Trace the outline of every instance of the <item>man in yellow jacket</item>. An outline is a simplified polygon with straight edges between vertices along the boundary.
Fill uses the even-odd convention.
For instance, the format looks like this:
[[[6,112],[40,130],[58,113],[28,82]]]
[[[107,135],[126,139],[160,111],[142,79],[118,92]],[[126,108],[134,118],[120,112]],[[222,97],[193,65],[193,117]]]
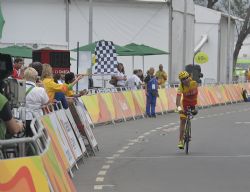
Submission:
[[[158,83],[159,87],[163,87],[161,88],[165,87],[165,84],[167,80],[167,74],[163,69],[163,65],[161,64],[159,65],[159,69],[156,73],[156,78],[158,79]]]

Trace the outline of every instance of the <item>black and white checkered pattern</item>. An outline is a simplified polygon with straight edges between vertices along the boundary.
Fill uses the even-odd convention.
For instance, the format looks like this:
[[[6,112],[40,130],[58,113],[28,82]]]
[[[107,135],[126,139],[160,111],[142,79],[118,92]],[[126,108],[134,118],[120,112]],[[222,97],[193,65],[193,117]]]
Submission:
[[[95,68],[96,70],[96,74],[113,74],[117,73],[117,69],[116,67],[118,63],[117,58],[115,47],[112,41],[106,41],[102,40],[104,41],[98,41],[96,45],[95,51],[96,59],[97,64]]]

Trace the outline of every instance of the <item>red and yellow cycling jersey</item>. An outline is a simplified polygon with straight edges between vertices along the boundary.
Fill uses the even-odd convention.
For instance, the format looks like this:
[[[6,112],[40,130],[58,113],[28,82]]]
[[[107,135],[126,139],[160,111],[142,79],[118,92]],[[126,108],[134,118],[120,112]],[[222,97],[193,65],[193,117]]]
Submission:
[[[182,95],[183,96],[182,99],[182,103],[183,107],[190,106],[195,106],[197,104],[198,88],[197,82],[193,80],[191,80],[189,86],[185,86],[181,84],[179,86],[177,93],[178,95]]]

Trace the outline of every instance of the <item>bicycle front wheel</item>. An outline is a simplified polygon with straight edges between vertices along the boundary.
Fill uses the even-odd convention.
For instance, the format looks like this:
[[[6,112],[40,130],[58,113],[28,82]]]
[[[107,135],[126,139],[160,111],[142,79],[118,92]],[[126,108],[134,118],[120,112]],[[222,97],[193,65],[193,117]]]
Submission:
[[[187,120],[185,127],[185,151],[187,155],[189,152],[189,146],[191,134],[191,124],[190,120]]]

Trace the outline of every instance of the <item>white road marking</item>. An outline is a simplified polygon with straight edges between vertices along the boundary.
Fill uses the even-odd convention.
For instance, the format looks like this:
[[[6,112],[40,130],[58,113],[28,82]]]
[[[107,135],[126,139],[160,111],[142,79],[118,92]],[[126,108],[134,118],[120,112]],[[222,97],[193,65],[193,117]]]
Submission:
[[[128,143],[129,146],[131,146],[135,144],[136,143]]]
[[[102,190],[103,188],[103,186],[101,185],[94,185],[94,190]]]
[[[160,130],[164,127],[156,127],[158,128],[154,128],[157,130]]]
[[[110,168],[110,165],[103,165],[102,169],[107,170]]]
[[[115,162],[112,160],[110,160],[105,162],[108,164],[113,164]]]
[[[129,146],[124,146],[123,149],[129,149],[131,147]]]
[[[156,132],[158,130],[152,130],[149,132]]]
[[[95,185],[94,188],[94,190],[102,190],[104,186],[105,187],[114,187],[114,185]]]
[[[147,132],[142,135],[146,135],[144,136],[149,135],[150,135],[150,132]]]
[[[126,151],[124,150],[121,150],[117,151],[117,153],[124,153]]]
[[[116,157],[114,158],[120,157],[120,154],[114,154],[113,157]]]
[[[235,122],[235,124],[250,124],[250,122]]]
[[[144,138],[143,134],[142,136],[139,136],[138,139],[140,139]]]
[[[114,159],[114,157],[105,157],[110,160]]]
[[[108,171],[99,171],[98,176],[105,176],[107,172]]]
[[[104,181],[104,177],[97,177],[96,180],[96,182],[103,182]]]
[[[160,159],[177,158],[249,158],[250,156],[250,155],[171,155],[167,156],[160,156],[152,157],[154,156],[149,157],[143,156],[145,157],[128,156],[124,156],[119,158],[120,159]]]

